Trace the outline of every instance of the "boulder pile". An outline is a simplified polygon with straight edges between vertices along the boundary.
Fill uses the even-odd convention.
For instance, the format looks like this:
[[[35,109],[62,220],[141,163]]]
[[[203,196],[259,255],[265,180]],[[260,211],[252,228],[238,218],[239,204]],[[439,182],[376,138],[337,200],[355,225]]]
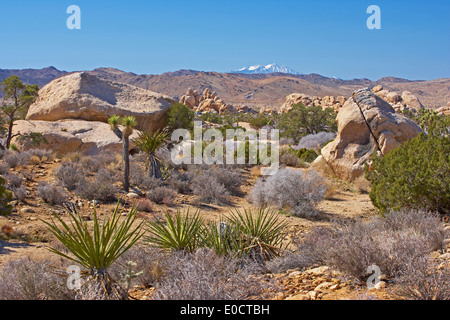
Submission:
[[[355,91],[342,107],[337,115],[338,131],[336,139],[322,148],[320,157],[316,160],[317,162],[324,161],[336,176],[347,181],[353,181],[364,174],[364,164],[369,161],[372,154],[376,151],[384,155],[396,148],[408,140],[418,135],[422,130],[417,124],[408,118],[395,112],[394,108],[388,103],[367,88]]]
[[[188,106],[196,112],[209,113],[232,113],[236,112],[243,113],[258,113],[253,109],[244,105],[234,106],[225,102],[217,96],[217,93],[208,88],[205,89],[201,95],[197,90],[189,88],[186,93],[186,94],[181,97],[179,101],[181,103]]]

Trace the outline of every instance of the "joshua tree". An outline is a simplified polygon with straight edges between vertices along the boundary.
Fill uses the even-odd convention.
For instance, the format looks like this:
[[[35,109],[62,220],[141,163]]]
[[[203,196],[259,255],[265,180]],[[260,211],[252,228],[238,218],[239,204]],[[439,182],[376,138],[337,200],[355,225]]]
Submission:
[[[150,177],[154,177],[158,179],[162,179],[162,175],[160,167],[161,162],[155,155],[156,151],[163,145],[165,144],[168,137],[168,132],[165,130],[158,130],[152,133],[151,131],[145,132],[140,132],[138,138],[133,140],[136,146],[136,148],[140,150],[145,153],[146,159],[145,164],[145,168],[148,173]]]
[[[24,118],[27,112],[29,107],[37,98],[39,89],[37,85],[24,85],[18,76],[12,75],[1,82],[2,90],[5,94],[5,99],[0,109],[1,112],[5,117],[8,128],[7,131],[5,146],[0,145],[0,148],[5,149],[9,149],[13,137],[20,134],[13,135],[13,131],[14,121]],[[13,101],[8,103],[8,100]]]
[[[122,118],[116,115],[113,115],[107,120],[111,127],[111,130],[122,140],[123,144],[124,173],[123,189],[128,193],[130,184],[129,181],[130,166],[129,159],[129,137],[132,135],[134,128],[137,124],[135,117],[131,116],[126,116]],[[123,132],[119,128],[119,124],[123,125]]]

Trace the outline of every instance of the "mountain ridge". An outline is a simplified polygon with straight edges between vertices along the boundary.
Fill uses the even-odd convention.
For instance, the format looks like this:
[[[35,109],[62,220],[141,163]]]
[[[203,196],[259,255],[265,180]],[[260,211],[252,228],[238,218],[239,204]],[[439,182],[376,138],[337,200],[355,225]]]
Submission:
[[[394,92],[410,91],[420,99],[426,107],[434,108],[445,105],[450,101],[450,78],[444,78],[432,80],[410,80],[388,76],[375,81],[365,78],[348,80],[326,77],[319,74],[286,74],[282,73],[260,74],[249,74],[209,72],[184,69],[157,75],[139,74],[124,71],[114,68],[101,67],[88,72],[103,79],[125,83],[178,98],[185,94],[188,88],[196,89],[201,92],[207,88],[215,92],[227,103],[238,105],[245,105],[256,108],[265,107],[279,108],[284,102],[286,97],[293,93],[301,93],[323,97],[327,95],[349,97],[354,90],[366,87],[373,87],[380,84]],[[0,69],[0,82],[5,78],[13,74],[18,75],[26,84],[37,84],[41,87],[57,78],[73,72],[62,71],[52,67],[38,69]]]

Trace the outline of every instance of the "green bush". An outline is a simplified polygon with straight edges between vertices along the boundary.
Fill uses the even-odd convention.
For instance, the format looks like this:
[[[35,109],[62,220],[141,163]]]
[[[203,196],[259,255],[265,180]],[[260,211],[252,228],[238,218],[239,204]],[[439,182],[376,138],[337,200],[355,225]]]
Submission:
[[[6,189],[5,184],[5,179],[2,177],[0,177],[0,216],[6,216],[12,213],[12,207],[13,206],[9,205],[9,201],[11,201],[12,197],[12,192]]]
[[[177,129],[181,128],[189,130],[193,130],[193,122],[195,114],[193,110],[191,110],[188,106],[178,103],[174,103],[171,107],[166,119],[165,126],[167,126],[168,131],[171,132]]]
[[[390,209],[396,210],[402,208],[421,208],[445,214],[450,214],[450,137],[442,135],[428,135],[422,133],[381,158],[374,155],[372,158],[373,162],[371,167],[365,164],[366,178],[372,182],[370,197],[373,203],[380,211],[382,215]]]

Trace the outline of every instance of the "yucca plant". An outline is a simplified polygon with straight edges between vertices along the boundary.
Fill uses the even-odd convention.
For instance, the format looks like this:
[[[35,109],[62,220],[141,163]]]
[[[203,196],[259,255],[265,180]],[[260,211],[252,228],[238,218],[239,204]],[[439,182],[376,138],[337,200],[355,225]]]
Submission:
[[[136,210],[134,206],[120,223],[119,201],[112,216],[108,219],[104,218],[101,227],[94,207],[93,218],[93,227],[91,232],[87,223],[77,210],[67,210],[71,221],[67,224],[59,215],[54,215],[61,226],[58,226],[53,218],[51,222],[43,221],[51,232],[67,249],[69,254],[51,247],[48,248],[51,252],[68,259],[80,265],[86,269],[82,275],[89,277],[88,283],[94,284],[97,289],[100,285],[108,299],[113,294],[118,295],[116,282],[110,276],[107,271],[110,266],[123,254],[128,250],[142,237],[143,233],[141,227],[142,221],[137,226],[133,226],[136,220]]]
[[[221,222],[217,223],[213,222],[207,223],[202,230],[201,235],[201,245],[210,249],[214,251],[218,256],[231,255],[242,256],[244,252],[242,249],[245,245],[241,232],[237,226],[233,224],[227,223],[221,219]]]
[[[199,214],[198,209],[191,218],[189,214],[189,208],[183,214],[179,209],[173,218],[169,212],[165,216],[164,221],[159,221],[159,220],[147,222],[147,230],[151,235],[144,237],[145,241],[149,242],[152,246],[166,250],[193,252],[199,247],[200,241],[200,233],[203,227],[204,223]]]
[[[239,239],[234,240],[233,245],[240,255],[249,255],[257,259],[269,260],[274,257],[279,255],[283,247],[283,242],[286,235],[288,225],[286,220],[279,219],[278,212],[266,207],[260,207],[254,214],[251,209],[243,209],[243,212],[238,209],[232,211],[227,219],[228,224],[234,226],[239,232]]]
[[[128,192],[130,183],[129,180],[130,169],[129,156],[129,137],[132,135],[133,131],[137,124],[135,117],[131,116],[126,116],[122,118],[116,115],[112,115],[108,120],[108,124],[109,123],[113,132],[122,140],[123,144],[124,173],[124,177],[123,186],[124,191]],[[119,130],[119,124],[122,124],[124,126],[123,131]]]
[[[134,139],[133,141],[137,149],[141,150],[146,155],[145,164],[145,169],[148,173],[150,177],[154,177],[158,179],[162,179],[161,165],[161,161],[157,158],[155,154],[157,150],[161,148],[166,142],[170,134],[165,130],[158,130],[154,132],[149,131],[147,132],[140,132],[138,138]]]

